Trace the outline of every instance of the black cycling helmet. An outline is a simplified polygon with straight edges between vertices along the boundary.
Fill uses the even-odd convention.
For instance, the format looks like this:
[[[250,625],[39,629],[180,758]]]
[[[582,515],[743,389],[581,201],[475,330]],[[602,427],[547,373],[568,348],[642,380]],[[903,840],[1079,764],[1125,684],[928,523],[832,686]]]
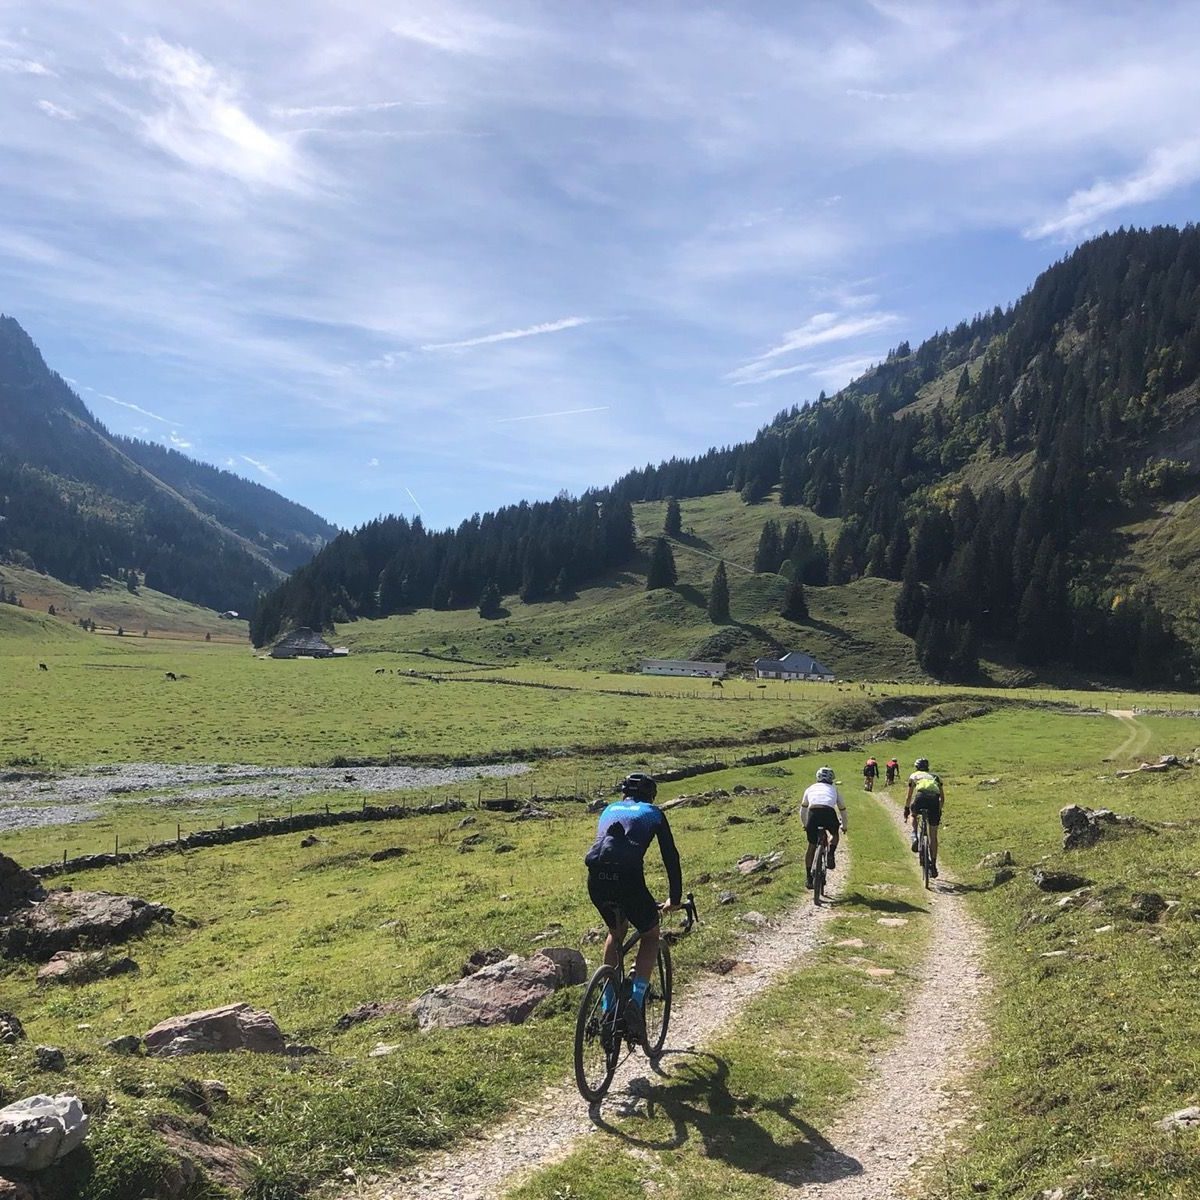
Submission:
[[[653,802],[657,793],[657,785],[653,777],[645,773],[635,772],[627,776],[621,783],[621,789],[622,793],[647,802]]]
[[[916,770],[929,770],[929,760],[924,757],[920,757],[915,761],[914,766]]]

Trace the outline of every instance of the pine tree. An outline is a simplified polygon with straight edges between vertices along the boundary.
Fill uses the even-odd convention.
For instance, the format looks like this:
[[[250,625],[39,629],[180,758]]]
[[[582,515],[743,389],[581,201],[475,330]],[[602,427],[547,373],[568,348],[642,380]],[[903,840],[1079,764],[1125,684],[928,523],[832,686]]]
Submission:
[[[816,544],[805,566],[803,574],[803,582],[811,586],[827,586],[829,581],[829,549],[823,530],[818,536]]]
[[[754,562],[755,573],[776,573],[783,559],[783,550],[780,529],[777,521],[770,519],[763,524]]]
[[[664,524],[664,533],[669,536],[678,537],[682,531],[682,518],[680,505],[676,499],[670,498],[667,503]]]
[[[646,590],[670,589],[675,586],[677,579],[676,567],[670,545],[664,537],[656,539],[647,577]]]
[[[708,599],[707,610],[709,619],[714,623],[724,623],[730,620],[730,598],[725,565],[722,560],[718,566],[713,578]]]
[[[788,586],[780,613],[784,618],[796,622],[803,622],[809,620],[809,612],[802,582],[795,580]]]
[[[965,365],[959,379],[956,391],[956,397],[961,397],[969,391],[971,382],[968,368]]]
[[[489,580],[485,585],[481,593],[478,608],[479,616],[486,619],[499,616],[502,610],[502,597],[498,586],[493,580]]]
[[[916,556],[910,552],[904,570],[901,590],[896,599],[894,610],[895,629],[910,637],[915,637],[917,633],[926,609],[925,597],[918,576]]]

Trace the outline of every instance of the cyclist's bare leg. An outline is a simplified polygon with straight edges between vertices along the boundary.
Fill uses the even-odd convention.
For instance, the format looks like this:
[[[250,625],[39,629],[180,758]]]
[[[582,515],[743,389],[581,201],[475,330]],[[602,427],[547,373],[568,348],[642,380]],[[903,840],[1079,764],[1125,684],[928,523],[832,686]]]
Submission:
[[[933,863],[937,864],[938,854],[939,825],[930,824],[929,830],[930,853]]]
[[[624,921],[618,926],[609,928],[604,947],[603,960],[606,965],[617,968],[621,961],[621,950],[628,927],[628,922]]]
[[[810,843],[807,848],[805,856],[805,862],[806,874],[811,876],[812,868],[816,850],[816,846]]]
[[[660,929],[657,925],[651,930],[643,933],[638,949],[634,965],[634,977],[648,981],[652,979],[658,952],[660,937]]]

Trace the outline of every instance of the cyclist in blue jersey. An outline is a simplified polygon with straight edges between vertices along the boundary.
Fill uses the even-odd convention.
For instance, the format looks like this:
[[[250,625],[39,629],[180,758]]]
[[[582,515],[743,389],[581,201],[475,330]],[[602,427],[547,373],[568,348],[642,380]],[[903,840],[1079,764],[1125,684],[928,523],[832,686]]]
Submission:
[[[596,840],[586,855],[589,895],[609,929],[604,950],[604,963],[617,967],[628,922],[632,921],[642,935],[632,974],[632,997],[635,1003],[628,1008],[626,1019],[642,1023],[644,1001],[658,956],[660,912],[668,912],[678,907],[682,899],[682,878],[680,861],[666,815],[653,804],[658,788],[652,776],[633,772],[621,783],[622,798],[606,806],[600,815]],[[669,901],[659,908],[644,879],[644,855],[656,837],[668,879]],[[606,1011],[616,999],[607,994],[601,1000]],[[644,1029],[631,1028],[636,1037],[644,1037]]]

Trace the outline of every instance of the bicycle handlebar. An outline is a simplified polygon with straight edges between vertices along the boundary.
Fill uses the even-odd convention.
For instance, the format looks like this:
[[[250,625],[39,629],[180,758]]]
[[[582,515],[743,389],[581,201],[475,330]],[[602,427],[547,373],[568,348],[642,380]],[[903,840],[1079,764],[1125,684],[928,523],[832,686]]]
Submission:
[[[684,931],[690,930],[693,924],[698,922],[698,914],[693,894],[689,892],[683,905],[681,906],[685,916],[683,928]]]

